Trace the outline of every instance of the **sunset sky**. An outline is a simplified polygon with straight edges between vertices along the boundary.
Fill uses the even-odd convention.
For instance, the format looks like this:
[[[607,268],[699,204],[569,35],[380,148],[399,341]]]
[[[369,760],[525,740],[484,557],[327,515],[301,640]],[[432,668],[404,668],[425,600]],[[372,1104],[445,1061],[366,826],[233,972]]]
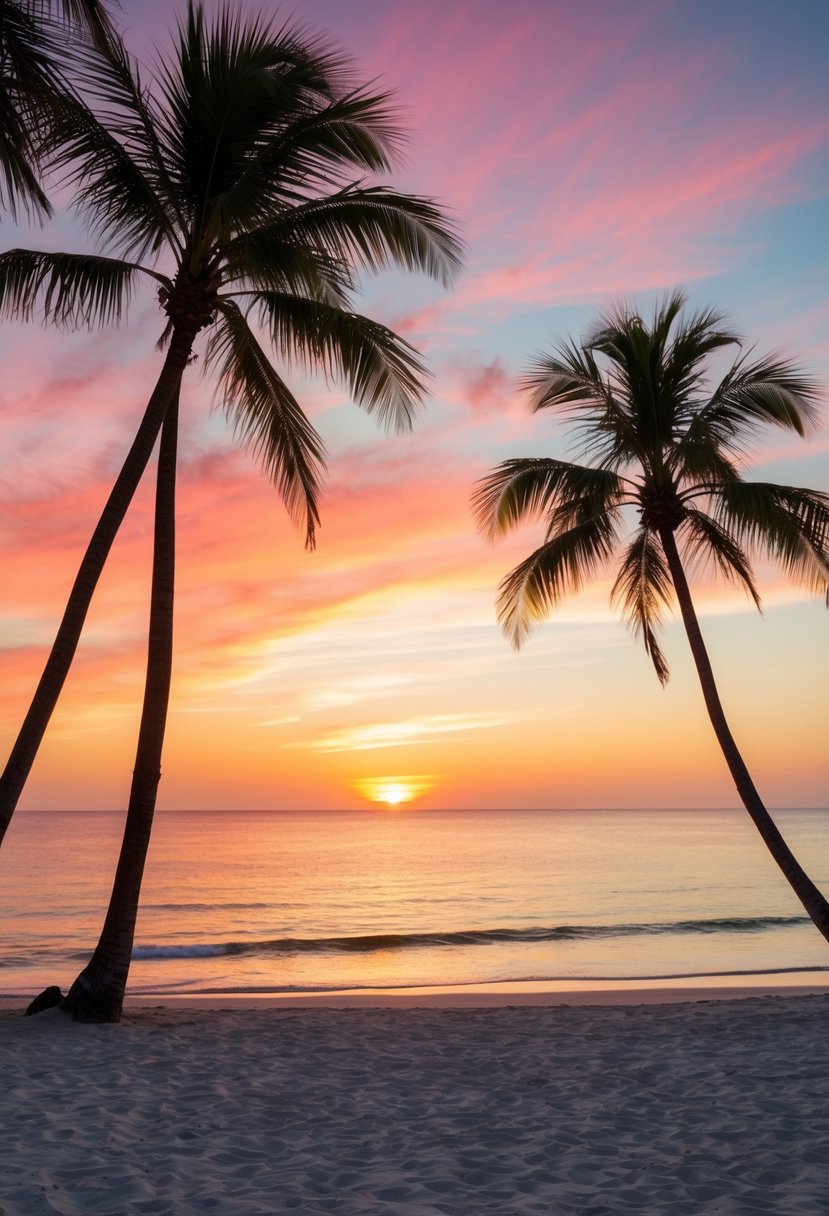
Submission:
[[[685,286],[693,306],[718,305],[763,352],[783,348],[829,385],[827,269],[829,172],[829,8],[819,0],[647,1],[501,0],[300,0],[291,11],[353,52],[364,74],[395,88],[412,140],[397,185],[442,201],[468,243],[468,265],[453,291],[398,274],[367,281],[361,307],[414,342],[434,373],[433,392],[412,435],[386,435],[336,388],[285,373],[326,441],[330,466],[317,551],[308,554],[274,491],[249,455],[235,446],[197,363],[189,372],[183,404],[175,672],[160,807],[353,807],[365,805],[387,786],[410,786],[423,807],[728,806],[737,801],[707,719],[679,621],[663,632],[672,680],[663,691],[642,648],[608,606],[609,578],[572,599],[515,655],[495,624],[494,599],[499,579],[539,538],[532,526],[493,547],[475,534],[468,503],[477,478],[507,456],[568,454],[567,433],[552,417],[530,417],[514,383],[529,359],[558,338],[580,335],[610,300],[634,296],[645,308],[670,287]],[[28,703],[80,558],[157,376],[160,313],[149,290],[119,329],[72,335],[4,323],[0,334],[0,528],[3,751],[10,745]],[[761,792],[772,806],[828,805],[829,616],[824,606],[761,564],[762,619],[740,592],[696,578],[697,600],[730,722]],[[129,516],[97,595],[79,656],[21,805],[29,809],[125,806],[141,699],[149,582],[152,503],[150,478]],[[829,422],[807,442],[769,431],[751,463],[759,478],[829,490]],[[144,61],[167,44],[173,4],[124,0],[126,41]],[[26,231],[4,221],[2,247],[90,248],[87,235],[63,213],[45,230]]]

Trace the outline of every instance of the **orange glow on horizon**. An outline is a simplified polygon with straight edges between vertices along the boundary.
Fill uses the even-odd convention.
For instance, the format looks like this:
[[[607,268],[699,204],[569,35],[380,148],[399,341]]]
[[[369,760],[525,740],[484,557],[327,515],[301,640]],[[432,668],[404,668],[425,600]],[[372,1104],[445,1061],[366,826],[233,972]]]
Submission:
[[[363,778],[353,781],[353,788],[364,797],[372,802],[394,808],[413,801],[433,788],[436,780],[429,776],[389,776],[391,777]]]

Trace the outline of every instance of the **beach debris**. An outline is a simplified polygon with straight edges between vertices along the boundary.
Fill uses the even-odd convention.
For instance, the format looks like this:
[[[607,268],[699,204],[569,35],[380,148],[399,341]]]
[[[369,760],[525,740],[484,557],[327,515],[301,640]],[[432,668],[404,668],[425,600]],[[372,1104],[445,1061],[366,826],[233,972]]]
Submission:
[[[56,985],[51,985],[45,989],[34,998],[25,1010],[24,1016],[28,1016],[36,1014],[60,1005],[63,999],[63,995],[60,988]]]

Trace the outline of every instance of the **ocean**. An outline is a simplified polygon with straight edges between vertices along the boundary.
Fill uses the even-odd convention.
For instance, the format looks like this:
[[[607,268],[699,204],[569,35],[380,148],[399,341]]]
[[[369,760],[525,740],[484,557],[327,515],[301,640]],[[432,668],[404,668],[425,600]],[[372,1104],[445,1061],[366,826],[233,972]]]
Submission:
[[[329,812],[165,812],[157,816],[145,878],[129,990],[132,994],[293,992],[548,980],[619,981],[829,970],[829,950],[778,872],[744,811],[733,810],[440,811],[408,809]],[[121,812],[29,812],[16,815],[0,854],[0,995],[27,996],[54,982],[67,988],[94,946],[105,911],[123,820]],[[819,887],[829,891],[829,810],[786,810],[774,815],[791,846]]]

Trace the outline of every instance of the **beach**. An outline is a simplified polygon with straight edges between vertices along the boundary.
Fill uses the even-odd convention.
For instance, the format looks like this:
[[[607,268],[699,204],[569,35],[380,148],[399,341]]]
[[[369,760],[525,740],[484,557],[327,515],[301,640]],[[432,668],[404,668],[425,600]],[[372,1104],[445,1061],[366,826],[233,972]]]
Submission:
[[[129,1006],[119,1026],[79,1026],[55,1010],[25,1020],[9,1005],[0,1012],[0,1212],[5,1216],[114,1216],[132,1212],[164,1216],[262,1216],[277,1212],[451,1216],[482,1213],[599,1214],[613,1213],[825,1216],[829,1151],[829,993],[712,998],[705,991],[626,995],[634,1003],[584,1004],[592,994],[559,994],[530,1005],[522,992],[503,995],[497,1005],[427,1002],[417,994],[360,1008],[329,1000],[297,1009],[277,1002]]]

